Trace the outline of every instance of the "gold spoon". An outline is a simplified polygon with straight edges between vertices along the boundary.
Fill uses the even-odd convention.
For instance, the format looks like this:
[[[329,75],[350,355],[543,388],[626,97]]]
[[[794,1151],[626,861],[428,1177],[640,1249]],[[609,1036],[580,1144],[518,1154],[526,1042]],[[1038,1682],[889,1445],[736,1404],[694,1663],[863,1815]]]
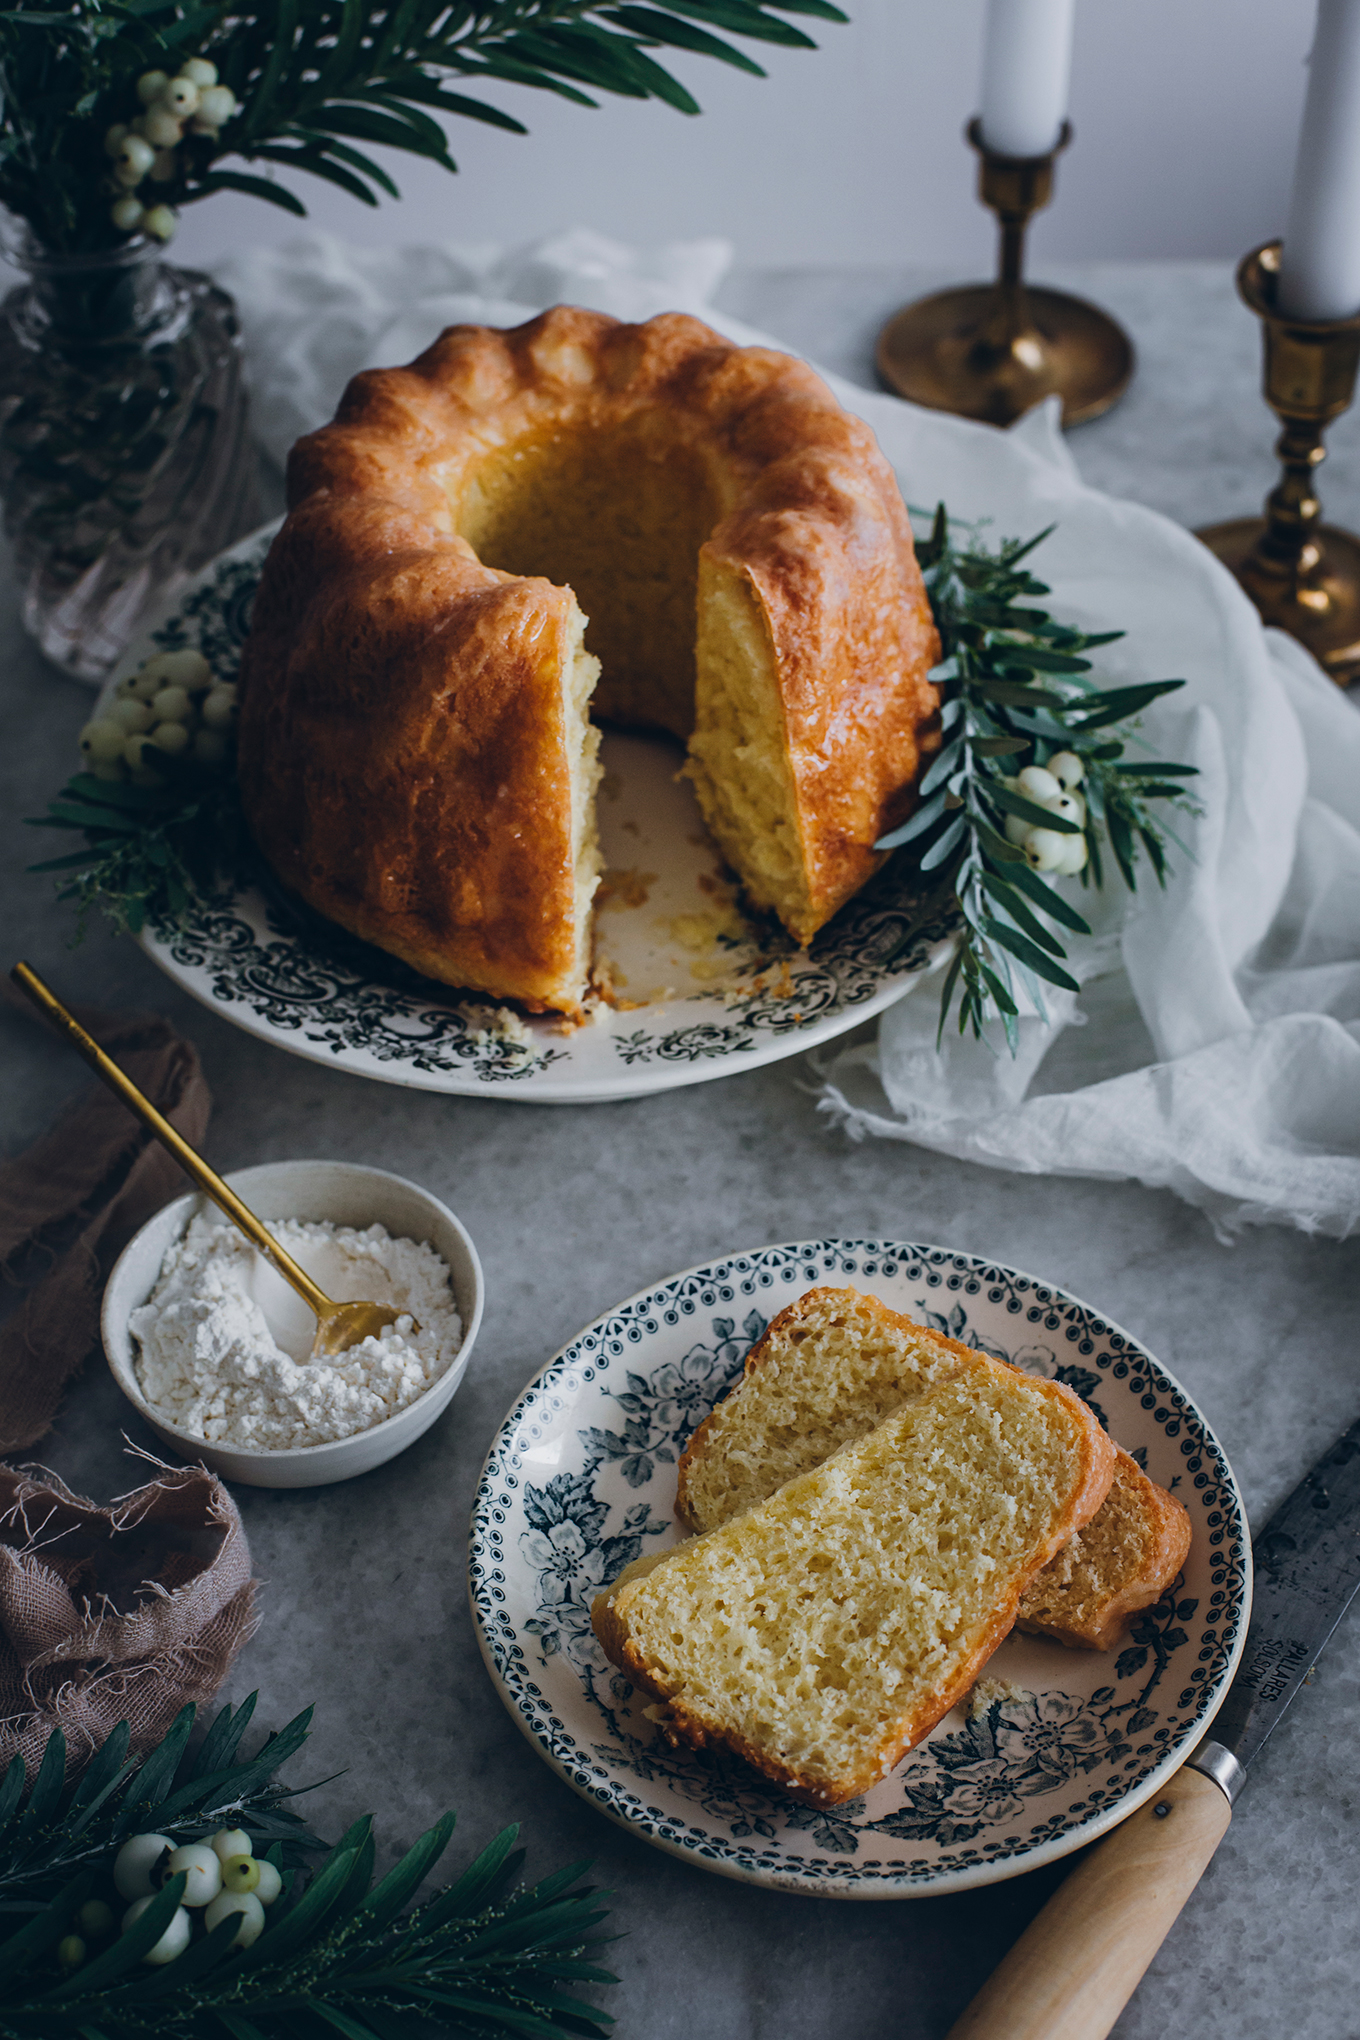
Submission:
[[[83,1028],[30,967],[21,960],[10,976],[103,1080],[148,1127],[205,1194],[214,1201],[295,1290],[318,1318],[311,1359],[336,1356],[393,1323],[402,1313],[397,1307],[362,1301],[334,1303],[274,1239],[265,1226],[185,1140]]]

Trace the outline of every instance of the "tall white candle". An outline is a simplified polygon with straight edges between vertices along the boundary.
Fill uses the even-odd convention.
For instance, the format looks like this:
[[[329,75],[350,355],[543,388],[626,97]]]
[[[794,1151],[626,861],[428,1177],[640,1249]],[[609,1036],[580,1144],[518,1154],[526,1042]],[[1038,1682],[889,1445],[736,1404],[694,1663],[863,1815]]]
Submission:
[[[1070,78],[1074,0],[989,0],[982,78],[981,129],[987,147],[1000,154],[1017,157],[1043,156],[1055,148],[1067,110]]]
[[[1341,319],[1360,313],[1360,0],[1320,0],[1309,69],[1309,79],[1284,243],[1278,299],[1281,309],[1303,319]]]

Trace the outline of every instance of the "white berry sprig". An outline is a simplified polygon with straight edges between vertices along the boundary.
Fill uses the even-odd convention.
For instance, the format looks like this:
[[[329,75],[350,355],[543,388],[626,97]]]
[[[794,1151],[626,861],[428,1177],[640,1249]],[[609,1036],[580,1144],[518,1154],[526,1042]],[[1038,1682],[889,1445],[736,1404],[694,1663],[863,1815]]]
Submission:
[[[2,0],[0,21],[0,209],[22,221],[48,255],[84,255],[119,247],[122,235],[168,236],[184,207],[226,191],[259,199],[302,218],[308,207],[295,187],[317,177],[371,207],[401,195],[387,160],[390,151],[456,172],[448,127],[472,120],[510,134],[526,134],[524,122],[480,93],[484,86],[539,88],[588,108],[598,92],[699,113],[698,101],[668,66],[670,52],[722,61],[758,78],[764,73],[740,44],[748,40],[813,52],[818,44],[794,20],[846,21],[833,0],[677,0],[678,15],[699,14],[734,35],[730,42],[663,8],[620,5],[611,0],[229,0]],[[102,138],[115,122],[106,159]]]
[[[1140,848],[1164,885],[1169,824],[1147,804],[1165,800],[1197,813],[1183,783],[1197,768],[1169,762],[1123,762],[1137,719],[1154,700],[1185,685],[1176,679],[1100,690],[1084,653],[1114,641],[1124,633],[1087,634],[1062,624],[1035,603],[1050,591],[1020,564],[1048,533],[987,551],[973,531],[957,546],[942,505],[917,549],[943,653],[931,676],[941,688],[941,745],[922,776],[915,813],[875,845],[913,860],[921,878],[919,911],[898,942],[901,950],[924,923],[953,908],[961,932],[941,989],[940,1034],[957,991],[960,1029],[978,1036],[998,1017],[1013,1053],[1018,1045],[1019,993],[1043,1016],[1043,983],[1075,991],[1061,932],[1090,934],[1089,924],[1053,882],[1073,878],[1103,884],[1102,842],[1132,890]]]
[[[1006,778],[1002,783],[1044,809],[1077,824],[1082,833],[1066,835],[1051,827],[1032,823],[1015,814],[1006,815],[1005,838],[1023,851],[1032,870],[1058,877],[1076,876],[1088,863],[1089,849],[1085,833],[1087,810],[1085,799],[1078,789],[1086,775],[1085,763],[1071,750],[1053,754],[1045,766],[1029,764],[1014,779]]]
[[[234,680],[216,672],[201,651],[185,646],[156,653],[108,693],[80,734],[81,767],[34,825],[79,833],[86,847],[32,867],[62,874],[61,897],[79,901],[82,915],[98,904],[121,926],[136,934],[149,919],[179,918],[194,897],[205,898],[220,881],[245,869],[247,846],[233,762],[238,693]]]
[[[135,673],[118,682],[113,697],[80,732],[79,744],[86,769],[98,780],[115,783],[128,779],[135,784],[155,786],[163,783],[147,760],[146,751],[172,756],[188,755],[207,767],[225,763],[237,709],[236,683],[217,681],[208,660],[197,650],[185,648],[156,653]]]
[[[617,1981],[594,1963],[606,1916],[580,1862],[526,1888],[519,1881],[518,1827],[508,1826],[449,1883],[417,1897],[452,1840],[456,1817],[448,1811],[376,1882],[372,1815],[355,1821],[332,1848],[308,1831],[285,1803],[297,1795],[275,1775],[306,1736],[310,1707],[242,1763],[235,1757],[254,1704],[253,1694],[238,1709],[224,1708],[192,1753],[185,1754],[196,1710],[187,1705],[154,1751],[131,1758],[126,1721],[102,1745],[71,1752],[57,1728],[27,1778],[22,1756],[0,1777],[0,1897],[23,1924],[6,1932],[0,2030],[7,2040],[203,2040],[210,2034],[249,2040],[297,2040],[300,2034],[415,2035],[448,2010],[458,2031],[544,2040],[607,2040],[608,2020],[577,1987]]]
[[[149,70],[138,79],[136,88],[143,110],[128,123],[115,123],[105,134],[105,151],[112,160],[112,181],[120,193],[110,210],[113,224],[124,233],[141,232],[165,243],[176,231],[177,217],[172,207],[158,199],[147,205],[147,184],[167,186],[178,182],[184,169],[179,151],[187,133],[217,142],[222,128],[240,111],[231,88],[219,83],[216,65],[201,57],[186,59],[174,76],[162,70]]]

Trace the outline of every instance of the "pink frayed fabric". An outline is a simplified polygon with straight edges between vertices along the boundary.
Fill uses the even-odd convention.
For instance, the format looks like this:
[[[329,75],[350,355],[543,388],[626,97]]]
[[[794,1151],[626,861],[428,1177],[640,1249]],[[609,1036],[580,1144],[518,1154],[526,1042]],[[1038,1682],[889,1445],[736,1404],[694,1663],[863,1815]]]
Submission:
[[[67,1740],[68,1774],[76,1774],[119,1722],[129,1721],[132,1753],[144,1752],[160,1741],[183,1704],[210,1700],[257,1623],[249,1550],[238,1511],[226,1488],[202,1467],[172,1468],[153,1461],[158,1477],[104,1509],[70,1491],[56,1475],[41,1469],[0,1467],[0,1770],[19,1754],[32,1775],[52,1730],[60,1726]]]

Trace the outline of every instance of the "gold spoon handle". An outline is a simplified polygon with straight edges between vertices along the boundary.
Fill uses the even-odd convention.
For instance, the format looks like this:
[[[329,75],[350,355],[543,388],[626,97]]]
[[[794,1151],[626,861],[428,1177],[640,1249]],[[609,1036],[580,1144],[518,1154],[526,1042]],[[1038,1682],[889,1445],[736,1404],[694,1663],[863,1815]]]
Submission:
[[[10,976],[53,1025],[57,1028],[107,1085],[143,1121],[189,1175],[268,1259],[319,1317],[334,1308],[329,1298],[282,1248],[256,1216],[199,1155],[96,1042],[26,963],[19,961]]]

